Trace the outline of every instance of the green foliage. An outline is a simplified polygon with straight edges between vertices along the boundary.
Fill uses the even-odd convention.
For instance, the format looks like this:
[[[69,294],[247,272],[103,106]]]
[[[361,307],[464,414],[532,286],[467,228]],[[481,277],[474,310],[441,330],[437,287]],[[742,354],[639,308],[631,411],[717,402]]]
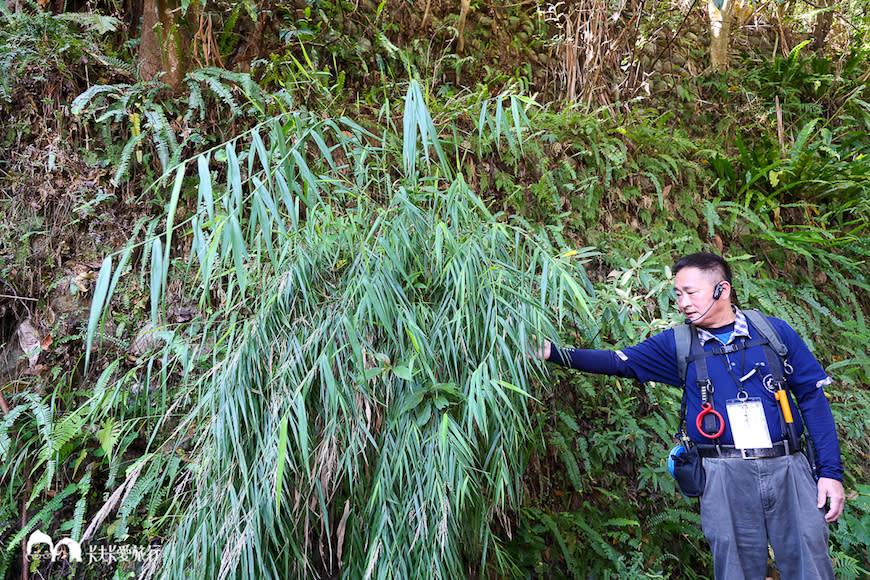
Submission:
[[[855,486],[854,494],[848,498],[847,506],[837,524],[837,531],[834,535],[832,550],[832,556],[835,566],[835,572],[838,578],[851,579],[866,577],[870,572],[870,554],[867,549],[870,544],[870,486],[863,484]]]
[[[58,74],[71,79],[74,71],[70,70],[86,53],[102,54],[98,45],[101,36],[116,29],[119,23],[115,18],[96,14],[79,13],[53,14],[45,12],[34,3],[28,3],[26,8],[13,12],[4,3],[0,8],[0,85],[0,102],[5,106],[12,102],[15,83],[43,81],[50,75]],[[84,26],[85,32],[78,32],[74,25]]]
[[[131,510],[152,496],[159,505],[169,484],[180,519],[165,552],[163,573],[169,577],[191,566],[207,578],[222,571],[240,577],[248,570],[272,570],[279,576],[331,573],[339,564],[353,576],[453,576],[492,565],[506,574],[516,570],[501,538],[499,516],[521,500],[522,445],[529,433],[530,372],[537,368],[521,356],[532,335],[553,335],[549,311],[576,319],[586,312],[587,291],[575,281],[583,253],[560,254],[564,243],[557,230],[537,235],[487,210],[449,164],[417,83],[412,82],[406,99],[402,147],[405,175],[393,191],[379,177],[386,150],[372,147],[361,138],[373,136],[348,119],[320,121],[302,113],[276,119],[264,133],[250,131],[248,148],[240,152],[236,141],[222,148],[226,182],[217,187],[212,177],[210,154],[198,157],[199,196],[197,214],[190,222],[201,305],[217,294],[222,296],[212,332],[224,342],[210,371],[191,383],[198,393],[196,406],[172,432],[179,434],[195,430],[194,454],[204,465],[194,479],[157,478],[166,460],[152,455],[146,468],[128,473],[116,531],[125,529]],[[171,262],[168,252],[174,213],[170,199],[164,244],[152,250],[152,306],[160,301]],[[185,162],[174,175],[174,200],[185,174]],[[166,346],[155,358],[182,360]],[[522,136],[521,116],[514,115],[515,140]],[[251,550],[225,552],[240,542],[249,543]],[[92,307],[97,314],[111,302],[109,296]],[[337,160],[359,159],[353,171]],[[417,506],[407,514],[391,506]],[[363,191],[379,180],[382,190]]]
[[[78,480],[64,486],[58,472],[66,463],[70,462],[89,437],[82,429],[86,423],[86,409],[80,408],[56,418],[52,406],[60,403],[53,396],[43,399],[28,393],[16,397],[16,405],[0,424],[0,483],[0,491],[5,506],[23,507],[31,513],[26,525],[4,540],[0,557],[0,575],[5,575],[23,539],[32,531],[51,524],[66,498],[79,494],[70,526],[75,534],[79,539],[84,515],[86,497],[90,489],[91,471],[77,476]],[[35,474],[40,474],[36,482],[31,481]],[[76,469],[81,462],[80,456],[76,463]]]
[[[702,76],[676,89],[681,102],[634,101],[590,111],[554,108],[491,83],[528,84],[534,70],[527,63],[510,70],[433,48],[433,41],[394,45],[403,34],[381,6],[369,15],[346,3],[318,2],[298,11],[275,5],[282,46],[253,65],[254,76],[211,67],[191,72],[179,97],[160,82],[92,85],[71,106],[93,128],[118,181],[151,182],[142,197],[157,199],[117,255],[108,256],[96,278],[88,325],[57,341],[84,347],[85,374],[58,372],[46,395],[16,395],[0,426],[0,521],[4,567],[33,525],[66,526],[74,537],[127,539],[141,545],[150,537],[166,538],[162,577],[476,576],[706,577],[711,564],[696,512],[678,493],[664,463],[678,415],[679,393],[671,387],[545,371],[521,355],[532,333],[579,346],[613,348],[634,343],[675,322],[667,267],[678,254],[719,246],[733,260],[741,303],[781,316],[798,329],[840,383],[827,389],[843,440],[850,504],[832,537],[839,576],[866,575],[866,468],[870,370],[866,313],[867,134],[870,116],[860,78],[867,66],[864,48],[839,61],[809,56],[805,45],[729,77]],[[64,70],[113,21],[86,16],[34,13],[3,14],[0,82],[7,100],[22,71]],[[216,37],[223,58],[238,48],[237,23],[258,14],[251,3],[229,6]],[[150,316],[152,343],[144,353],[105,333],[113,321],[137,328]],[[405,72],[452,69],[455,81],[412,82],[402,104],[390,100]],[[199,307],[195,320],[177,324],[170,311],[179,295]],[[32,526],[20,531],[11,523],[21,503],[29,503]],[[489,82],[465,93],[459,77],[477,75]],[[455,14],[440,23],[433,34],[454,33]],[[468,25],[468,39],[483,43],[486,35]],[[725,129],[711,138],[700,130],[707,125]],[[527,23],[522,32],[540,34],[541,23]],[[776,131],[777,95],[785,127]],[[121,71],[126,66],[103,55],[100,60]],[[343,94],[359,94],[355,108]]]
[[[192,71],[184,79],[189,91],[185,110],[180,99],[167,97],[171,88],[159,81],[143,81],[133,84],[94,85],[74,99],[70,111],[77,116],[91,115],[100,132],[116,167],[114,180],[119,183],[131,176],[131,166],[145,162],[145,150],[142,142],[148,139],[159,163],[159,173],[167,172],[177,164],[188,147],[201,146],[215,142],[216,138],[209,135],[208,130],[216,120],[230,122],[237,117],[242,116],[259,120],[286,109],[293,101],[285,91],[267,94],[251,79],[250,75],[210,67]],[[126,138],[119,152],[111,144],[118,126],[122,127],[122,133]],[[168,120],[182,112],[182,125]],[[206,119],[206,110],[218,112]]]

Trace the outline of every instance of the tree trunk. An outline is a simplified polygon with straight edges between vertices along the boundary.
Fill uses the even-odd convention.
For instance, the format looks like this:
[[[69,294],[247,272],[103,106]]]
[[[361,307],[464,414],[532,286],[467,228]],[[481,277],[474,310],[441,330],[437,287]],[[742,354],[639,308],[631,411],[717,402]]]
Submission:
[[[185,56],[189,42],[184,32],[185,28],[180,13],[178,0],[145,0],[142,19],[142,29],[139,52],[140,74],[144,80],[152,80],[161,72],[165,73],[161,79],[174,88],[179,87],[187,71],[188,62]]]
[[[458,41],[457,54],[461,56],[464,51],[464,32],[467,16],[470,9],[470,0],[461,0],[461,4],[460,15],[458,25]]]
[[[722,71],[728,69],[728,50],[729,38],[733,9],[733,0],[721,0],[721,7],[717,7],[714,0],[708,0],[708,13],[710,17],[710,31],[711,35],[710,50],[711,68]]]
[[[827,9],[817,14],[816,22],[813,34],[814,40],[814,49],[818,52],[822,52],[825,46],[825,40],[832,26],[834,13],[833,12],[834,0],[822,0],[822,7]]]

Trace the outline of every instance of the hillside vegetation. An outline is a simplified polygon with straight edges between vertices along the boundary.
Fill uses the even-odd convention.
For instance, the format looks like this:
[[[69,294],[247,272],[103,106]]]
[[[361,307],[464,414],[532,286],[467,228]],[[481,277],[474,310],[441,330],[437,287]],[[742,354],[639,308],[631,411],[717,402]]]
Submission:
[[[680,414],[678,388],[565,372],[525,356],[539,336],[587,349],[627,346],[680,321],[671,291],[670,266],[682,254],[705,249],[724,253],[734,268],[738,302],[784,319],[797,329],[836,382],[826,390],[838,425],[845,466],[846,512],[832,528],[832,549],[838,579],[870,576],[870,298],[870,138],[868,3],[768,3],[445,0],[65,3],[20,1],[0,4],[0,205],[0,576],[15,578],[712,578],[712,563],[695,504],[681,496],[665,466]],[[25,541],[36,530],[81,542],[84,562],[25,560]]]

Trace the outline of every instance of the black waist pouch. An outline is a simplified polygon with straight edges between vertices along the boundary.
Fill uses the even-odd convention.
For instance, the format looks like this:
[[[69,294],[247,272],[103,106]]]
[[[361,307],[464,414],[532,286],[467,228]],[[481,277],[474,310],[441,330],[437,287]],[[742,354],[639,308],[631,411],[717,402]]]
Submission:
[[[700,497],[704,491],[706,480],[706,476],[701,458],[696,447],[692,446],[678,454],[673,456],[673,475],[683,495],[690,497]]]

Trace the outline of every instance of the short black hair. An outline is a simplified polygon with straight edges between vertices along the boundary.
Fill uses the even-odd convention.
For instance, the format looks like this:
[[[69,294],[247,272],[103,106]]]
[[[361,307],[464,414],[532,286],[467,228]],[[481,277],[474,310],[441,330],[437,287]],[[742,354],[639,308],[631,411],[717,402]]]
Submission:
[[[682,258],[673,266],[672,270],[673,274],[677,274],[682,268],[691,267],[697,268],[703,271],[718,271],[724,281],[726,281],[733,286],[732,281],[732,272],[730,267],[723,257],[717,254],[709,252],[697,252],[686,256]]]

